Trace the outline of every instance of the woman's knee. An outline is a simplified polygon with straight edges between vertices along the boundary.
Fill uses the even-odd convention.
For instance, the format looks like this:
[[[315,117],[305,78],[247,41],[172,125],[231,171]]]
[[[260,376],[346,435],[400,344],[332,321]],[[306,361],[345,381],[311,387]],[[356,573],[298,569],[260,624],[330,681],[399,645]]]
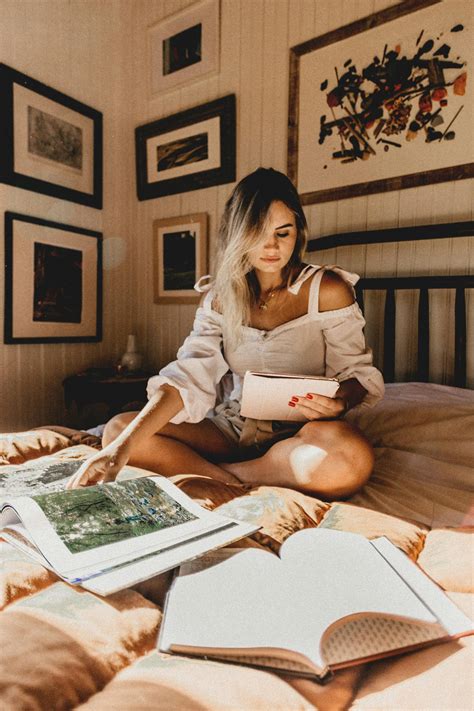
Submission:
[[[314,448],[314,471],[309,472],[311,481],[310,486],[323,495],[330,497],[346,498],[354,493],[366,483],[373,469],[374,461],[374,454],[372,446],[360,431],[343,421],[318,421],[306,423],[297,435],[302,441],[305,451],[301,451],[301,458],[311,460],[310,454]],[[297,459],[295,451],[293,459]]]
[[[102,437],[102,445],[105,446],[114,440],[134,418],[139,413],[135,412],[124,412],[114,416],[106,423]]]

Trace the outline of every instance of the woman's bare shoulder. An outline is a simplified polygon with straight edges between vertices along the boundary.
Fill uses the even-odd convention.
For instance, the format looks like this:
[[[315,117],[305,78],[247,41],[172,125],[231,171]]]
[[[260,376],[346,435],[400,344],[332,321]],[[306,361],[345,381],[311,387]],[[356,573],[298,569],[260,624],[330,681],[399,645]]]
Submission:
[[[322,312],[340,309],[351,305],[354,301],[353,291],[350,285],[334,271],[326,270],[322,276],[319,293],[319,311]]]

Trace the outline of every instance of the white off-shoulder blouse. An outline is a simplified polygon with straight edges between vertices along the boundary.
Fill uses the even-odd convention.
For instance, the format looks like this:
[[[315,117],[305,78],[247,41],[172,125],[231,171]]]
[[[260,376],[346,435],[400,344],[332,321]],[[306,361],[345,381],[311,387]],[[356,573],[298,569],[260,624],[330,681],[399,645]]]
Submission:
[[[372,352],[366,346],[363,331],[365,321],[356,300],[350,306],[330,311],[319,312],[319,292],[322,276],[326,270],[334,271],[353,287],[360,277],[335,266],[308,265],[288,291],[297,294],[303,282],[312,276],[307,313],[268,331],[246,326],[243,330],[243,338],[237,347],[229,347],[223,336],[223,315],[212,309],[213,287],[196,287],[207,294],[196,312],[193,329],[178,351],[177,360],[167,365],[148,381],[147,393],[149,398],[166,382],[179,390],[184,407],[170,422],[200,422],[215,405],[219,382],[230,369],[233,375],[233,389],[229,396],[231,400],[240,402],[243,378],[246,371],[293,373],[334,377],[341,381],[355,377],[368,392],[362,404],[371,407],[383,397],[384,387],[382,375],[373,365]]]

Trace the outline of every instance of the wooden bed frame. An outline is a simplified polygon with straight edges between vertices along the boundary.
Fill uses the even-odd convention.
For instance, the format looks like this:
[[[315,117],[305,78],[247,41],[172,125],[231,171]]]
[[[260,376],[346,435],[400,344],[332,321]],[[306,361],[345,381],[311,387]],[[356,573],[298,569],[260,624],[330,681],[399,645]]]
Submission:
[[[423,383],[429,380],[429,295],[431,290],[440,289],[455,289],[454,386],[466,387],[466,289],[474,289],[474,274],[445,276],[369,277],[361,278],[356,287],[356,297],[363,312],[364,308],[364,292],[370,290],[385,291],[384,327],[383,340],[384,347],[383,364],[384,379],[388,382],[393,382],[395,378],[395,352],[396,290],[411,289],[419,292],[418,319],[418,352],[416,378]],[[365,245],[390,242],[401,242],[430,239],[474,236],[474,221],[462,222],[423,226],[337,234],[310,240],[307,248],[308,252],[320,251],[348,245]]]

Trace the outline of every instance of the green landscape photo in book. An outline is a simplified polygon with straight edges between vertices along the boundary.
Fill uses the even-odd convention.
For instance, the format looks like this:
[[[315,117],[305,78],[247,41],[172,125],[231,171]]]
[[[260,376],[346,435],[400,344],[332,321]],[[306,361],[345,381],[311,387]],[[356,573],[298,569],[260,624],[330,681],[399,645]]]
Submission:
[[[144,535],[190,521],[196,520],[196,516],[187,510],[149,479],[144,478],[130,481],[110,483],[90,488],[71,490],[50,494],[37,495],[32,497],[41,508],[62,541],[71,553],[77,553],[131,538]]]

